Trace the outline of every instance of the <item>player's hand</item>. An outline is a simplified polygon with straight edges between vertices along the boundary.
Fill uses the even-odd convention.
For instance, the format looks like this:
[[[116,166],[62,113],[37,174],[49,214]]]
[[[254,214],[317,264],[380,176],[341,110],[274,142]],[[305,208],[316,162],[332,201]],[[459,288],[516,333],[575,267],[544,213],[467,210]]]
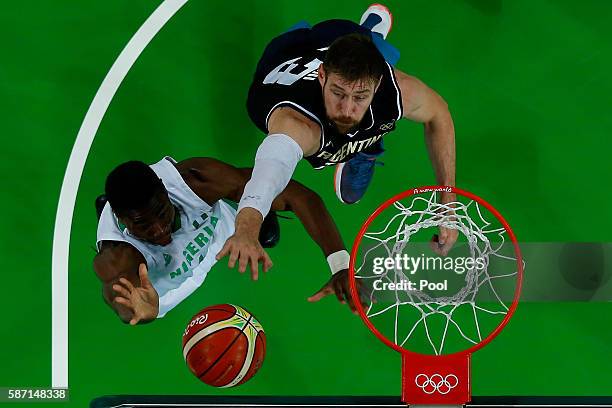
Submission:
[[[262,263],[263,272],[267,272],[271,268],[273,264],[270,258],[259,242],[257,238],[251,238],[243,234],[235,234],[228,238],[220,252],[215,256],[218,261],[229,254],[228,268],[234,268],[238,260],[238,269],[240,273],[244,273],[248,267],[250,267],[252,280],[258,280],[258,275],[259,263]]]
[[[458,236],[458,230],[439,226],[439,234],[434,234],[430,242],[430,246],[435,253],[442,256],[446,256],[452,248],[457,240]]]
[[[437,254],[442,256],[446,256],[452,248],[457,240],[458,236],[458,230],[439,226],[439,234],[434,234],[430,242],[431,249]],[[440,196],[440,204],[448,204],[456,201],[456,194],[443,192]],[[445,217],[454,217],[455,213],[452,209],[449,213],[445,213]],[[454,207],[451,203],[450,207]]]
[[[128,280],[122,277],[119,282],[112,286],[113,290],[119,295],[114,298],[114,301],[130,309],[133,314],[129,325],[135,325],[140,322],[145,322],[150,321],[156,318],[159,312],[159,298],[158,294],[148,278],[148,272],[145,264],[141,263],[139,267],[140,287],[136,287]]]
[[[316,302],[325,297],[332,294],[335,294],[339,302],[343,304],[348,303],[349,307],[354,314],[357,314],[356,307],[351,295],[349,279],[350,279],[348,269],[345,269],[334,274],[327,283],[322,286],[319,290],[307,299],[310,302]],[[361,303],[364,308],[368,306],[366,304],[367,296],[364,290],[361,282],[357,279],[357,289],[361,298]]]

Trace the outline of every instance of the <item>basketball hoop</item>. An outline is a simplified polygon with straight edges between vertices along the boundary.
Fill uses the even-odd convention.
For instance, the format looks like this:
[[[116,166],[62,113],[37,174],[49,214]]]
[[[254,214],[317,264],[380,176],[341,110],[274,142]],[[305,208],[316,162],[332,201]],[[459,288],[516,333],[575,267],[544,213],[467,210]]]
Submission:
[[[350,262],[350,289],[353,300],[361,297],[363,304],[355,302],[357,310],[367,327],[383,342],[402,355],[402,400],[409,404],[438,404],[461,405],[471,400],[470,373],[470,355],[483,347],[499,334],[509,321],[517,306],[522,282],[524,265],[515,235],[501,214],[484,200],[469,192],[452,187],[431,186],[412,189],[396,195],[378,207],[362,226],[354,242]],[[422,239],[425,234],[429,235],[440,227],[459,231],[459,239],[453,251],[467,255],[450,257],[426,256],[428,247]],[[439,203],[437,197],[440,192],[455,193],[458,199],[447,203]],[[429,265],[440,266],[439,270],[429,269]],[[439,279],[431,283],[432,276]]]

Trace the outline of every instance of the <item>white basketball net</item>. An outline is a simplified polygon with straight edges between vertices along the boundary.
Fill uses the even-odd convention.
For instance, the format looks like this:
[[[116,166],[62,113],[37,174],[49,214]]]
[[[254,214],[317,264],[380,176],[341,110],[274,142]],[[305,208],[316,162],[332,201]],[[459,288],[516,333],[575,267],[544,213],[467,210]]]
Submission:
[[[368,294],[369,305],[366,309],[366,314],[370,320],[378,315],[395,313],[394,340],[395,344],[404,347],[419,330],[423,330],[429,344],[436,355],[445,353],[445,342],[450,331],[454,330],[468,343],[466,349],[481,342],[489,333],[481,333],[481,319],[494,317],[500,321],[508,312],[512,299],[501,297],[496,288],[496,282],[503,279],[511,279],[515,281],[518,273],[514,251],[502,255],[506,232],[505,228],[494,226],[484,218],[478,203],[474,200],[464,203],[457,201],[445,204],[437,203],[435,191],[428,199],[417,195],[409,197],[412,201],[408,207],[399,202],[394,202],[393,207],[398,211],[381,231],[364,233],[361,244],[367,243],[373,245],[361,255],[361,262],[356,262],[355,279],[377,278],[390,282],[397,282],[408,278],[403,271],[396,268],[375,276],[365,267],[367,257],[372,251],[385,252],[390,257],[403,254],[405,248],[415,233],[424,228],[432,228],[432,233],[440,226],[457,230],[467,238],[467,243],[472,258],[482,257],[486,265],[484,269],[474,268],[468,269],[463,275],[466,284],[454,295],[443,297],[433,297],[429,294],[418,290],[395,290],[395,302],[376,311],[376,293]],[[454,314],[466,307],[470,309],[469,316],[473,316],[474,327],[467,333],[454,318]],[[494,257],[512,262],[507,273],[495,274],[489,271],[489,265]],[[399,324],[401,312],[407,308],[415,309],[420,317],[411,325]],[[483,306],[475,297],[483,287],[489,288],[491,300]],[[440,333],[432,333],[429,322],[433,317],[439,321],[441,316],[446,320]],[[465,326],[465,318],[461,321]]]

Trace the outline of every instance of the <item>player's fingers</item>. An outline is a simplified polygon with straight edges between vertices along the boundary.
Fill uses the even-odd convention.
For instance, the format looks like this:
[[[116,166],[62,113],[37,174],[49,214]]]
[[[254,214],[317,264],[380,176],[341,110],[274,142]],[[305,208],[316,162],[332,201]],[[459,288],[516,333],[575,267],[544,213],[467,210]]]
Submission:
[[[120,278],[119,282],[125,286],[130,293],[134,290],[134,287],[132,283],[127,279],[122,277],[123,278]]]
[[[258,262],[258,258],[254,256],[253,256],[249,258],[249,260],[252,280],[258,280],[258,271],[259,267]]]
[[[239,250],[235,248],[232,248],[230,252],[228,263],[228,267],[231,269],[233,269],[234,268],[240,254]]]
[[[266,272],[273,266],[273,261],[272,263],[271,259],[265,250],[263,252],[263,271]]]
[[[317,302],[326,296],[326,294],[325,293],[321,291],[317,291],[316,293],[311,296],[310,295],[307,299],[308,302]]]
[[[139,266],[139,274],[142,288],[148,288],[152,287],[152,285],[149,279],[146,265],[142,262]]]
[[[333,281],[333,284],[332,282],[334,292],[337,298],[340,303],[345,304],[346,302],[344,298],[344,296],[341,285],[337,281]]]
[[[351,311],[356,314],[357,313],[352,296],[348,282],[348,280],[343,280],[341,284],[342,290],[342,291]]]
[[[373,294],[372,290],[365,287],[361,281],[357,281],[357,288],[362,306],[367,309],[369,302],[376,303],[377,301]]]
[[[444,228],[440,228],[440,236],[439,243],[441,247],[441,251],[445,257],[449,253],[456,241],[458,236],[458,231],[453,229]]]
[[[118,296],[119,297],[115,297],[114,301],[132,310],[134,309],[132,304],[130,300],[126,298]]]
[[[356,315],[358,314],[356,307],[350,295],[347,295],[347,303],[352,313]]]
[[[247,266],[250,268],[251,272],[252,275],[258,272],[258,261],[257,257],[253,256],[249,257],[249,258]]]
[[[113,290],[117,293],[123,297],[128,298],[130,297],[130,292],[122,285],[118,284],[114,284],[112,287]]]
[[[215,260],[219,260],[226,256],[227,256],[230,251],[231,247],[231,244],[229,244],[229,239],[225,241],[224,245],[220,251],[217,254],[215,258],[217,259]]]
[[[345,296],[347,300],[348,305],[352,312],[356,314],[357,313],[356,308],[351,295],[350,293],[346,293]]]
[[[241,252],[238,261],[238,269],[240,273],[244,273],[248,264],[249,260],[249,255],[244,252]]]
[[[442,246],[446,243],[448,236],[448,230],[445,228],[441,227],[439,228],[438,243],[441,247]]]
[[[136,311],[135,309],[135,312],[131,321],[130,322],[131,325],[134,325],[138,323],[145,318],[145,314],[141,311]]]
[[[310,302],[316,302],[329,295],[333,293],[335,291],[327,284],[326,284],[322,287],[316,292],[311,296],[306,299]]]
[[[450,251],[456,242],[458,237],[458,231],[456,230],[448,230],[446,241],[444,245],[444,249],[445,253],[444,255],[447,255]]]
[[[441,246],[439,243],[439,236],[436,234],[434,234],[431,239],[430,242],[430,247],[434,253],[435,253],[439,255],[443,255],[442,253]]]
[[[376,299],[374,297],[370,297],[368,296],[364,293],[360,293],[360,301],[361,305],[364,309],[368,308],[370,300],[372,303],[376,303]]]
[[[447,256],[449,252],[453,245],[453,243],[447,241],[440,249],[441,255],[446,256]]]
[[[446,256],[452,244],[449,244],[449,240],[448,233],[445,229],[441,229],[437,244],[437,253],[442,256]]]

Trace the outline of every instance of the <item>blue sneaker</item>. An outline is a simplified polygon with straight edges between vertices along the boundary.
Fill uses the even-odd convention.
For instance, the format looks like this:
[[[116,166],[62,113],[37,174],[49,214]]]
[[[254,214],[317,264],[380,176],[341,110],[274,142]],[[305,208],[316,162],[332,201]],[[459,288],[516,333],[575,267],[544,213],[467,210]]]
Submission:
[[[335,192],[339,200],[346,204],[353,204],[359,201],[365,193],[373,177],[375,165],[383,165],[382,161],[377,163],[376,158],[382,155],[382,151],[376,154],[359,153],[353,158],[347,162],[341,163],[337,165],[334,177]]]

